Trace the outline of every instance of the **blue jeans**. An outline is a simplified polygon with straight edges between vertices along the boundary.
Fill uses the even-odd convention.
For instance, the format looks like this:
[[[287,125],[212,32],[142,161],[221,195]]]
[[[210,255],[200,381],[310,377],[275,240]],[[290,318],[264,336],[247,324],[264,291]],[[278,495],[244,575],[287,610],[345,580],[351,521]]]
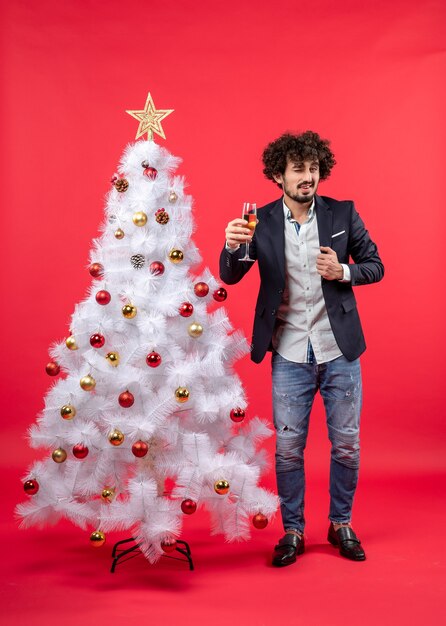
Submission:
[[[305,524],[304,511],[305,478],[304,467],[304,451],[308,434],[309,418],[315,394],[319,388],[324,403],[329,437],[331,444],[330,483],[330,501],[329,518],[332,522],[347,523],[351,520],[351,511],[358,478],[359,462],[359,427],[362,398],[361,372],[359,359],[350,362],[343,355],[327,363],[295,363],[287,360],[276,352],[272,355],[273,416],[276,433],[276,472],[278,491],[281,502],[281,512],[284,529],[303,532]]]

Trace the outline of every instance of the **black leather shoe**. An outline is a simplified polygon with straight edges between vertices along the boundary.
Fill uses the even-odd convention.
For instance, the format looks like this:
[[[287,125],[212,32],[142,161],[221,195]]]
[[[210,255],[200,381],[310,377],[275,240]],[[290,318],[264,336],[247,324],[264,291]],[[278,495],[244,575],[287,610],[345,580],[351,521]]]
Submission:
[[[302,554],[304,551],[304,538],[292,533],[287,533],[281,540],[280,538],[278,545],[275,546],[273,555],[272,564],[277,567],[281,567],[289,565],[296,561],[296,556]]]
[[[328,540],[333,546],[338,547],[341,555],[351,560],[358,561],[363,561],[367,558],[361,545],[361,543],[354,532],[351,527],[343,526],[335,531],[334,528],[333,523],[331,523],[328,532]]]

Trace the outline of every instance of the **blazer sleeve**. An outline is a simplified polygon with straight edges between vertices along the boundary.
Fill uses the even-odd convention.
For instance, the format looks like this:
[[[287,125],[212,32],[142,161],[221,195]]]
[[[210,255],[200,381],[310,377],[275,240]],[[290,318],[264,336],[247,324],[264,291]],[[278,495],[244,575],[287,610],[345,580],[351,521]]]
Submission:
[[[384,266],[379,255],[376,244],[372,241],[363,221],[352,203],[351,221],[349,239],[349,252],[354,263],[349,265],[352,286],[365,284],[369,284],[380,281],[384,275]]]
[[[243,243],[237,250],[231,253],[224,247],[220,255],[220,277],[226,284],[230,285],[238,283],[254,264],[251,262],[240,262],[239,259],[243,257],[245,253],[245,246]],[[257,260],[256,240],[255,233],[249,248],[249,254],[252,259]]]

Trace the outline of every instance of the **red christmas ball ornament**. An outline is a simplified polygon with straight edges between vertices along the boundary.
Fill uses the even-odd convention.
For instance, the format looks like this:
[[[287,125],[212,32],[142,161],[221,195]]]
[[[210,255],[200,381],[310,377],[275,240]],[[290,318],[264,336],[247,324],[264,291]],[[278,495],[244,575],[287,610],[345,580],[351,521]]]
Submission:
[[[213,294],[213,298],[218,302],[222,302],[226,300],[227,296],[227,292],[225,288],[221,287],[220,286]]]
[[[104,268],[102,264],[98,263],[94,263],[89,266],[89,272],[92,277],[97,278],[102,276],[104,271]]]
[[[103,335],[98,333],[94,333],[90,338],[90,342],[91,346],[95,348],[99,348],[103,347],[105,343],[105,339]]]
[[[268,518],[264,515],[261,513],[257,513],[252,519],[253,526],[257,529],[264,529],[268,524]]]
[[[204,297],[208,294],[209,290],[209,286],[204,282],[199,282],[194,285],[194,291],[196,296],[199,297]]]
[[[158,173],[156,169],[152,167],[146,167],[144,170],[143,174],[151,180],[153,180],[152,181],[156,179]]]
[[[180,307],[179,310],[180,315],[187,318],[191,316],[193,314],[194,308],[192,304],[188,302],[183,302]]]
[[[132,451],[133,455],[139,458],[145,457],[147,453],[149,449],[149,448],[148,444],[141,440],[136,442],[132,445]]]
[[[95,297],[98,304],[103,305],[107,305],[111,300],[111,296],[109,292],[105,290],[101,290],[97,292]]]
[[[50,376],[57,376],[60,372],[60,367],[58,363],[54,361],[52,361],[46,364],[46,373]]]
[[[74,445],[72,449],[73,456],[78,459],[83,459],[87,456],[89,452],[89,448],[83,444],[79,443],[79,444]]]
[[[242,422],[245,417],[245,412],[243,409],[239,408],[235,408],[231,410],[230,415],[231,420],[237,423],[238,422]]]
[[[165,267],[163,263],[158,261],[155,261],[151,263],[149,267],[149,271],[154,275],[161,275],[165,272]]]
[[[154,368],[158,367],[161,363],[162,359],[160,355],[156,352],[152,351],[152,352],[148,354],[146,358],[146,362],[148,366]]]
[[[24,490],[27,495],[35,495],[39,490],[39,484],[37,480],[35,479],[30,479],[24,482]]]
[[[181,505],[181,509],[184,514],[190,515],[194,513],[196,513],[195,512],[197,508],[197,503],[191,499],[186,499],[182,501]]]
[[[176,550],[177,544],[176,540],[172,538],[173,539],[167,539],[162,542],[161,545],[162,550],[167,553],[170,553]]]
[[[122,392],[119,396],[118,400],[121,407],[126,408],[127,408],[131,407],[134,403],[134,395],[127,390],[124,392]]]

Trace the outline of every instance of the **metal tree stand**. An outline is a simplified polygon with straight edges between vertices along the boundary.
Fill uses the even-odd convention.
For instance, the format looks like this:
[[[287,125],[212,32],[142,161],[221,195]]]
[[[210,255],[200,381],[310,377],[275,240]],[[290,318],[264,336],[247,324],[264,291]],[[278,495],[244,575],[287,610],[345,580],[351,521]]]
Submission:
[[[112,558],[113,560],[110,572],[114,573],[117,565],[142,554],[140,547],[141,544],[136,542],[135,538],[131,537],[117,542],[114,546],[112,552]],[[194,567],[191,555],[191,551],[189,545],[183,541],[177,540],[177,546],[174,550],[184,556],[184,558],[173,556],[168,554],[164,554],[163,557],[181,561],[188,561],[190,570],[193,571]],[[130,542],[135,542],[134,545],[129,548],[123,548],[120,546]],[[178,547],[179,544],[185,547]]]

